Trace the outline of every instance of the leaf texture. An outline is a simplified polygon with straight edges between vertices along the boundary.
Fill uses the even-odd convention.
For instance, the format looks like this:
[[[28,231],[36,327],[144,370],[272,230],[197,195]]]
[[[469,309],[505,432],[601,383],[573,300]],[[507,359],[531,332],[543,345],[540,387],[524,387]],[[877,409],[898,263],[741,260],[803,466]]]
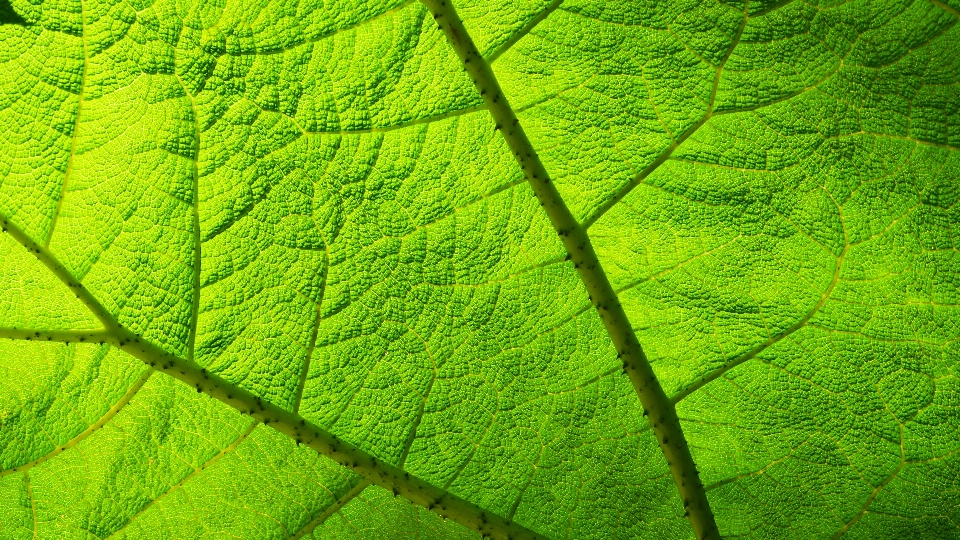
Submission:
[[[457,14],[502,97],[466,69],[462,47],[424,3],[398,0],[209,2],[81,0],[14,1],[0,7],[0,441],[0,538],[608,538],[695,538],[655,419],[642,404],[600,305],[533,179],[529,159],[539,163],[591,250],[651,368],[668,410],[675,411],[720,534],[725,538],[848,539],[960,538],[960,258],[960,88],[960,5],[954,1],[738,1],[456,0]],[[515,115],[535,155],[520,156],[497,110]]]

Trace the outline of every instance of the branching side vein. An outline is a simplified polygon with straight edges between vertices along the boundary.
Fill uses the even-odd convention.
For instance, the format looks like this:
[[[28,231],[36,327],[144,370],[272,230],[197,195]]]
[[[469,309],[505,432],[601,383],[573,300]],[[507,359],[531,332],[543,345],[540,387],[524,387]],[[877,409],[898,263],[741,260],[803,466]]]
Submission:
[[[699,473],[694,463],[673,404],[664,392],[644,353],[622,306],[599,260],[584,226],[577,222],[552,182],[546,169],[519,122],[515,112],[510,106],[488,61],[482,57],[465,28],[450,0],[422,0],[434,15],[434,19],[445,34],[482,97],[496,124],[496,129],[500,130],[566,249],[623,363],[623,369],[630,377],[678,488],[687,515],[698,539],[718,539],[719,533]]]
[[[37,258],[55,276],[64,283],[104,326],[104,330],[92,330],[87,333],[71,332],[32,331],[33,337],[40,342],[56,336],[63,341],[83,341],[95,339],[119,348],[157,371],[161,371],[224,403],[302,444],[306,445],[360,475],[365,479],[436,513],[498,540],[543,539],[541,535],[465,500],[376,457],[312,423],[295,412],[282,408],[207,370],[189,358],[182,358],[164,350],[121,325],[93,295],[44,247],[39,245],[4,215],[0,213],[0,226]]]

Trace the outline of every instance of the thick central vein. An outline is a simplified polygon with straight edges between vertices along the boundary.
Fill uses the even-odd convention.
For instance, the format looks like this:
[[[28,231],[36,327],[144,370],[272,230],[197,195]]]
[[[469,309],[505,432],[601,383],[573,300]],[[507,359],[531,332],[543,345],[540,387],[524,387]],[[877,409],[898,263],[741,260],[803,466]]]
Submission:
[[[489,63],[479,53],[450,0],[422,0],[434,16],[484,100],[489,111],[511,150],[564,245],[623,363],[623,369],[630,377],[675,481],[697,539],[720,538],[715,521],[673,404],[659,383],[593,247],[585,227],[578,223],[563,200],[504,95]]]
[[[125,327],[47,249],[36,242],[5,216],[0,213],[0,227],[33,254],[56,277],[63,282],[104,326],[103,330],[79,331],[57,331],[14,329],[4,332],[3,336],[40,341],[89,342],[107,343],[122,350],[153,368],[180,380],[266,425],[302,444],[310,447],[341,465],[355,471],[367,480],[430,510],[496,539],[542,539],[540,535],[410,474],[399,467],[385,462],[312,423],[297,413],[280,407],[207,370],[190,358],[182,358],[164,350]]]

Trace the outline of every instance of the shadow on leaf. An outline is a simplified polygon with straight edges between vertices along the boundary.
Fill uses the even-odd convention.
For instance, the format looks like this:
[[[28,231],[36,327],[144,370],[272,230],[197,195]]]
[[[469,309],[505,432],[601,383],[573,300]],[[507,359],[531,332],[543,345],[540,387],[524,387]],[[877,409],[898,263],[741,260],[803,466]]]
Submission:
[[[8,24],[25,26],[28,24],[26,20],[17,13],[14,10],[9,0],[0,0],[0,25],[4,25]]]

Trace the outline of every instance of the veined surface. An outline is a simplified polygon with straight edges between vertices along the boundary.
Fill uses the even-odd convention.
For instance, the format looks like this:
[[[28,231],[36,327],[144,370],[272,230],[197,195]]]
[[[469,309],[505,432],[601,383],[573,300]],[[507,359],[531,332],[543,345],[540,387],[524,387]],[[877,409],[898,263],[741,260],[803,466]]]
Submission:
[[[527,157],[514,155],[507,131],[425,6],[413,1],[0,1],[0,371],[0,538],[445,538],[510,535],[549,538],[692,538],[694,534],[658,440],[577,266],[528,179]],[[960,538],[960,257],[960,90],[960,2],[948,1],[734,1],[462,0],[452,2],[568,212],[586,237],[681,426],[721,534],[730,538]]]

